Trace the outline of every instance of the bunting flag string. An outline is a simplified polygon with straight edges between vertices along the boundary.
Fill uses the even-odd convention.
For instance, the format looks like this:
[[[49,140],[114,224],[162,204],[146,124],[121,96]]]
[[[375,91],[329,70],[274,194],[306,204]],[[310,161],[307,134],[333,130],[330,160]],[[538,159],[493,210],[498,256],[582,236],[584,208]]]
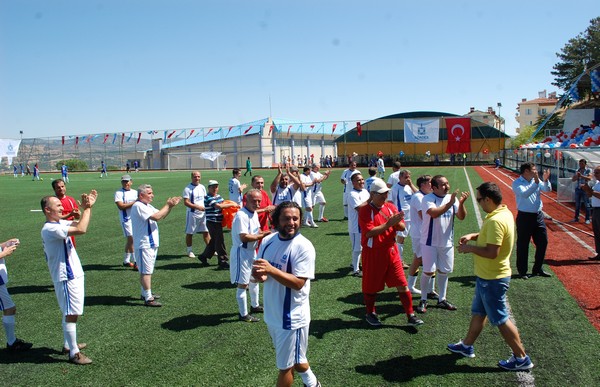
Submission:
[[[214,134],[218,134],[219,133],[222,131],[222,128],[219,128],[218,130],[214,132]]]
[[[322,131],[320,132],[324,133],[324,123],[321,123],[320,127],[319,127],[318,131]]]
[[[134,133],[132,131],[126,141],[129,142],[131,139]]]
[[[125,136],[125,133],[122,133],[121,140],[121,146],[123,144]]]
[[[212,132],[214,128],[210,128],[206,134],[206,136]]]
[[[289,125],[287,132],[288,137],[290,133],[290,131],[293,125]]]
[[[252,125],[248,127],[249,128],[245,130],[243,134],[246,135],[253,127]]]
[[[113,140],[112,139],[112,144],[114,144],[116,140],[117,136],[117,133],[114,133]]]
[[[600,91],[600,69],[595,69],[597,70],[593,70],[590,74],[591,80],[591,89],[592,93],[599,93]]]
[[[188,139],[194,134],[195,130],[196,129],[192,129],[189,134],[186,138],[187,139]]]
[[[138,136],[136,144],[140,144],[138,143],[140,142],[142,133],[140,133],[142,132],[138,133]]]
[[[65,136],[62,136],[62,145],[66,144],[65,143]]]
[[[313,123],[311,126],[310,124],[311,131],[313,131],[315,126]]]
[[[176,131],[177,130],[173,130],[167,137],[169,140],[171,138]]]

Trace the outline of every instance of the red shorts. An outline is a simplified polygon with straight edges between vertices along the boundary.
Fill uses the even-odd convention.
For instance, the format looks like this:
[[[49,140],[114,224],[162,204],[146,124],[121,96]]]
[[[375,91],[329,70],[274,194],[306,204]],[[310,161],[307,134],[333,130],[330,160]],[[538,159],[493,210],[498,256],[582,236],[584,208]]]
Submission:
[[[363,293],[372,294],[384,290],[385,286],[390,287],[404,287],[408,286],[399,253],[395,244],[388,249],[375,249],[363,248],[362,253],[363,276],[362,279],[362,289]]]

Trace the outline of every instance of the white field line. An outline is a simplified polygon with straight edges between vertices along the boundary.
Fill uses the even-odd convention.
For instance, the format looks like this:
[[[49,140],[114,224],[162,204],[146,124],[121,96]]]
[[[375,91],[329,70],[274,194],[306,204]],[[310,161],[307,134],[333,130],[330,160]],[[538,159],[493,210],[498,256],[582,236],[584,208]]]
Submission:
[[[479,228],[481,229],[482,223],[482,219],[480,210],[476,200],[476,195],[473,188],[467,172],[466,167],[463,167],[464,172],[467,180],[470,194],[474,209],[475,214]]]

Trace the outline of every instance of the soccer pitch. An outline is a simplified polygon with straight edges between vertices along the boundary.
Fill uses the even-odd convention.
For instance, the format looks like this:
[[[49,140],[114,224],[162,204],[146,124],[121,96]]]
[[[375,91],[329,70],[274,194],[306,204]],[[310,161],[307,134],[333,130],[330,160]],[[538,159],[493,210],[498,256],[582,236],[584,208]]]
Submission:
[[[160,225],[160,247],[151,289],[162,296],[163,308],[146,308],[140,300],[139,274],[122,266],[124,243],[114,198],[122,173],[109,171],[109,176],[100,180],[99,173],[71,174],[66,194],[76,197],[95,188],[99,195],[86,236],[77,237],[77,249],[86,274],[85,314],[78,321],[78,341],[89,344],[84,352],[95,362],[89,366],[72,366],[60,352],[62,345],[61,317],[44,257],[40,234],[45,219],[40,210],[40,197],[53,194],[50,182],[61,174],[43,174],[44,181],[31,181],[29,177],[13,179],[12,175],[0,176],[0,206],[4,220],[0,228],[0,242],[16,236],[22,242],[18,250],[6,259],[9,276],[8,288],[17,306],[17,336],[35,345],[29,352],[13,354],[0,349],[1,374],[6,385],[144,385],[273,386],[277,376],[274,351],[264,322],[251,324],[238,321],[234,286],[229,283],[229,271],[217,270],[215,258],[208,267],[201,267],[198,260],[185,256],[185,207],[180,203]],[[448,352],[445,345],[463,338],[468,328],[474,284],[472,256],[456,253],[454,273],[450,275],[447,298],[459,308],[454,312],[431,308],[421,317],[426,324],[417,328],[408,327],[395,289],[387,289],[378,296],[377,309],[384,326],[376,330],[365,322],[360,279],[350,276],[351,248],[341,202],[340,170],[334,170],[322,188],[328,203],[324,214],[331,222],[319,224],[319,229],[301,229],[317,250],[316,277],[311,286],[311,322],[308,355],[311,367],[324,386],[451,385],[518,385],[530,383],[542,386],[591,386],[600,384],[600,336],[557,278],[512,281],[508,298],[525,347],[535,365],[531,373],[510,373],[497,368],[497,362],[511,355],[496,328],[487,325],[475,345],[476,357],[470,360]],[[190,172],[143,172],[132,175],[134,188],[143,183],[152,184],[155,194],[153,205],[159,209],[169,196],[179,196],[190,181]],[[445,174],[453,189],[469,190],[466,172],[473,188],[483,181],[473,169],[459,167],[411,168],[413,179],[423,174]],[[467,200],[467,219],[455,222],[455,241],[463,234],[479,231],[474,209],[474,199]],[[227,199],[227,184],[232,171],[202,171],[202,184],[213,178],[220,182],[220,194]],[[267,190],[277,170],[254,170],[264,177]],[[193,237],[196,256],[205,247],[201,236]],[[226,231],[226,247],[231,248],[231,235]],[[250,185],[250,177],[242,177],[242,182]],[[297,375],[295,385],[303,384]],[[409,242],[404,250],[412,252]]]

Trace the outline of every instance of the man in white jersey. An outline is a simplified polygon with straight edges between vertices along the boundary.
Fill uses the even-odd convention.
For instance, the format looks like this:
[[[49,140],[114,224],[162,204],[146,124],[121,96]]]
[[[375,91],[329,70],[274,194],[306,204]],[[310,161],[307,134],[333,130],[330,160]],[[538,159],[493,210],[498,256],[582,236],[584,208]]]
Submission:
[[[368,204],[368,200],[371,194],[365,189],[365,181],[361,173],[355,173],[351,178],[353,184],[353,188],[350,192],[348,198],[348,228],[352,249],[352,260],[353,276],[361,278],[363,273],[360,269],[360,258],[362,249],[361,242],[361,232],[358,223],[358,212],[361,207]]]
[[[389,177],[387,183],[388,188],[392,188],[394,185],[398,183],[399,179],[399,173],[401,168],[401,164],[398,160],[392,164],[392,172]]]
[[[263,240],[259,249],[258,258],[253,265],[253,276],[257,279],[264,281],[263,296],[265,312],[264,316],[276,353],[276,365],[279,370],[277,386],[293,386],[294,371],[299,373],[304,384],[310,387],[321,386],[311,369],[306,356],[309,332],[309,325],[311,320],[309,299],[310,289],[310,280],[314,278],[316,253],[312,243],[299,233],[302,220],[302,208],[293,202],[284,202],[279,205],[272,214],[273,226],[277,232],[270,235]]]
[[[246,291],[249,287],[251,308],[250,313],[257,313],[263,312],[263,308],[259,302],[259,284],[251,279],[252,265],[256,257],[256,251],[259,241],[271,233],[268,231],[261,231],[260,223],[256,212],[259,208],[262,200],[262,194],[260,190],[256,189],[252,189],[245,194],[245,206],[240,210],[236,214],[233,221],[231,233],[232,239],[232,246],[230,256],[230,277],[231,283],[237,285],[236,299],[239,307],[239,320],[246,322],[258,322],[259,319],[248,313]]]
[[[404,243],[406,238],[409,234],[411,226],[410,203],[412,196],[418,190],[411,181],[411,172],[406,169],[399,170],[399,179],[397,184],[393,185],[391,192],[393,193],[388,197],[393,204],[401,211],[404,212],[404,216],[405,230],[397,232],[396,241],[401,258],[405,262],[407,257],[404,254]],[[404,268],[408,268],[405,263]]]
[[[330,175],[331,171],[327,171],[323,174],[320,173],[320,166],[317,164],[312,164],[312,170],[310,176],[314,183],[312,188],[313,194],[313,205],[319,204],[319,214],[316,222],[328,222],[328,219],[324,217],[324,210],[326,205],[326,201],[324,195],[322,191],[322,182],[326,180]]]
[[[284,173],[281,164],[278,167],[278,173],[271,184],[270,189],[272,196],[272,204],[275,206],[285,201],[292,201],[296,192],[302,184],[296,177],[296,175],[290,173],[290,167],[286,165],[286,173]]]
[[[348,219],[347,193],[349,193],[352,188],[351,176],[356,173],[356,169],[357,165],[355,161],[351,160],[347,169],[342,172],[341,178],[341,182],[344,186],[343,196],[344,216],[344,220]]]
[[[15,332],[15,324],[16,306],[11,297],[7,289],[8,275],[5,262],[5,258],[9,256],[16,250],[20,243],[19,239],[13,238],[0,244],[0,311],[2,311],[2,322],[6,335],[6,347],[8,351],[13,352],[30,350],[32,344],[16,337]]]
[[[234,168],[232,171],[232,177],[229,181],[228,187],[229,191],[229,200],[233,201],[241,206],[242,204],[242,199],[243,191],[247,185],[240,182],[241,172],[239,168]]]
[[[130,175],[123,175],[121,178],[121,182],[122,188],[115,192],[114,199],[115,203],[119,210],[122,229],[126,240],[123,267],[130,267],[136,270],[138,269],[135,257],[133,242],[133,235],[131,219],[131,208],[137,200],[138,194],[136,190],[131,189],[132,183],[132,179]]]
[[[191,173],[191,182],[184,188],[182,196],[184,201],[184,205],[188,208],[186,212],[186,237],[187,255],[191,258],[196,258],[192,248],[193,240],[193,235],[197,233],[201,233],[206,245],[210,242],[210,238],[206,222],[204,203],[204,199],[206,195],[206,190],[204,185],[200,184],[201,178],[201,174],[198,170]]]
[[[423,265],[423,272],[421,278],[421,289],[427,289],[431,277],[437,268],[437,277],[439,297],[437,307],[449,310],[456,310],[456,306],[447,301],[448,274],[453,271],[454,257],[454,236],[453,232],[454,226],[454,216],[463,221],[467,214],[464,203],[470,195],[467,191],[460,193],[458,189],[449,195],[450,185],[446,177],[437,174],[431,181],[433,192],[424,196],[422,203],[422,209],[423,223],[421,231],[421,249]],[[422,291],[418,311],[425,314],[427,307],[427,293]]]
[[[138,201],[131,207],[131,215],[133,231],[134,246],[139,268],[141,289],[142,293],[141,297],[144,301],[144,305],[150,307],[159,307],[163,305],[157,301],[161,296],[152,293],[151,286],[151,278],[153,273],[159,245],[159,232],[157,222],[165,217],[170,213],[171,209],[181,201],[182,197],[172,197],[168,198],[165,205],[159,210],[154,207],[150,204],[153,200],[154,196],[152,186],[148,184],[144,184],[138,187]]]
[[[90,220],[92,207],[95,203],[97,198],[97,192],[93,190],[88,194],[82,194],[80,208],[84,208],[78,222],[63,220],[61,218],[63,209],[61,201],[57,197],[47,196],[41,199],[41,207],[47,220],[42,229],[41,234],[45,256],[52,280],[54,284],[55,292],[63,317],[62,323],[64,340],[63,354],[68,351],[70,362],[79,365],[84,365],[92,363],[91,359],[79,351],[87,346],[83,343],[78,344],[76,324],[79,316],[83,314],[84,304],[84,274],[81,263],[70,236],[75,235],[82,235],[86,233]]]
[[[305,204],[304,199],[304,191],[307,189],[302,182],[299,172],[298,168],[292,165],[289,170],[289,175],[293,182],[294,177],[299,183],[297,189],[295,189],[292,201],[296,202],[300,207],[304,207]]]
[[[377,169],[377,174],[379,178],[384,179],[385,175],[385,167],[383,157],[384,156],[380,153],[379,152],[376,165]]]
[[[420,189],[415,193],[413,194],[410,203],[410,213],[411,223],[410,234],[413,251],[413,260],[409,268],[408,283],[409,290],[414,294],[421,294],[421,291],[415,287],[419,268],[422,264],[421,242],[422,212],[422,201],[424,196],[432,192],[431,185],[431,175],[423,175],[417,179],[417,185]],[[428,288],[423,290],[427,293],[428,291],[434,287],[430,286]],[[435,296],[433,291],[431,291],[430,298]]]
[[[300,173],[300,179],[305,188],[303,192],[302,191],[303,204],[305,211],[305,227],[318,228],[314,220],[313,211],[313,187],[314,183],[311,176],[311,170],[309,166],[304,166],[302,175]]]

